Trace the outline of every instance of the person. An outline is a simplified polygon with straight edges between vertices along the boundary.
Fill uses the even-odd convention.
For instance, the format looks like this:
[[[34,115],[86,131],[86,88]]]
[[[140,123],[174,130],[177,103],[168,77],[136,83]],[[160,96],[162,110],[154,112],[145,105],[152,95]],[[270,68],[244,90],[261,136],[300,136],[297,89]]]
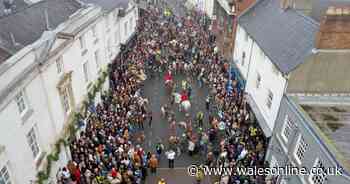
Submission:
[[[174,168],[174,162],[175,156],[176,154],[174,150],[170,149],[166,154],[167,156],[169,168]]]
[[[156,150],[157,156],[159,159],[161,155],[164,148],[164,145],[160,142],[159,141],[156,145]]]
[[[63,183],[69,183],[71,176],[71,175],[67,168],[65,166],[62,170],[62,179]]]
[[[156,172],[158,165],[158,158],[157,160],[156,155],[153,154],[149,160],[149,166],[151,173],[156,173]]]
[[[198,127],[203,127],[203,121],[204,115],[202,111],[200,111],[197,113],[197,117]]]
[[[192,90],[192,88],[190,84],[188,84],[187,87],[187,95],[189,99],[191,98]]]
[[[194,152],[195,147],[195,143],[191,140],[189,140],[188,147],[189,155],[192,156]]]
[[[152,122],[153,118],[152,115],[152,111],[149,111],[148,118],[149,116],[149,127],[152,127]]]
[[[204,178],[204,174],[202,166],[200,166],[200,168],[199,166],[195,176],[196,178],[196,180],[197,184],[200,184]]]
[[[206,109],[208,111],[209,111],[210,105],[210,96],[208,95],[205,101]]]

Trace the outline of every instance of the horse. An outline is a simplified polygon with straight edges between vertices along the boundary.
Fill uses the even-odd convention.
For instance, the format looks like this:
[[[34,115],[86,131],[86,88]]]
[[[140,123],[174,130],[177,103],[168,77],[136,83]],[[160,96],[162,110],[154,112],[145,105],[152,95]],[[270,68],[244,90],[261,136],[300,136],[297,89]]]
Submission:
[[[189,112],[190,108],[191,108],[191,104],[189,100],[184,100],[186,101],[182,101],[180,105],[180,110],[184,110],[184,112]]]

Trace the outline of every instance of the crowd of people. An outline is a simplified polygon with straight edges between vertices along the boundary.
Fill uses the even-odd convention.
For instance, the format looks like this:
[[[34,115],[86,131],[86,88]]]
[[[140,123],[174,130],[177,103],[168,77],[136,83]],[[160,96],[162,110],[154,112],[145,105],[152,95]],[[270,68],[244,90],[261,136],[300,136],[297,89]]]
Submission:
[[[109,66],[110,91],[101,97],[102,101],[89,114],[79,134],[71,143],[70,147],[72,159],[61,171],[59,182],[66,184],[96,184],[100,183],[123,184],[135,184],[144,183],[147,175],[156,174],[160,159],[160,155],[165,154],[169,162],[169,168],[174,168],[174,161],[183,152],[188,152],[189,156],[198,155],[204,158],[203,164],[213,167],[265,167],[264,159],[266,147],[266,142],[263,132],[257,125],[247,103],[239,83],[231,72],[229,64],[220,55],[215,44],[215,37],[208,30],[208,26],[194,10],[186,17],[178,17],[158,7],[150,6],[139,19],[138,30],[132,45],[126,48],[120,56]],[[147,99],[143,97],[142,86],[145,79],[164,75],[164,83],[173,82],[169,87],[169,103],[159,108],[163,113],[164,117],[169,121],[169,125],[174,131],[169,137],[169,143],[158,143],[155,150],[144,150],[141,146],[145,139],[144,126],[145,121],[152,127],[152,110]],[[210,90],[209,95],[203,103],[207,112],[198,112],[193,116],[184,110],[186,120],[182,122],[176,120],[172,112],[177,103],[173,94],[176,87],[173,80],[173,75],[183,75],[187,77],[181,84],[181,101],[191,101],[191,83],[197,82],[199,86],[207,85]],[[220,184],[261,184],[266,182],[264,176],[256,176],[224,175],[220,177]],[[182,126],[181,137],[176,132],[176,128]],[[209,118],[205,118],[204,114],[209,114]],[[200,183],[203,177],[198,177]],[[161,182],[166,183],[163,178]]]

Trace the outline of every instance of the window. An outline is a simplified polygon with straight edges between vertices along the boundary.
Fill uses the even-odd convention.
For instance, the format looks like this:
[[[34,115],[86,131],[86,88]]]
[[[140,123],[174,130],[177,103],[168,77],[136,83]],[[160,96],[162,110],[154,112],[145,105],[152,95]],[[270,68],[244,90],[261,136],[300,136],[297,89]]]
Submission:
[[[24,93],[24,91],[20,91],[15,97],[16,103],[20,114],[22,114],[27,110],[27,106],[26,99]]]
[[[96,26],[95,24],[92,28],[92,33],[93,37],[97,37],[97,31]]]
[[[246,55],[244,51],[242,53],[242,61],[241,65],[244,66]]]
[[[89,72],[88,61],[86,61],[83,65],[83,69],[85,82],[88,82],[89,80]]]
[[[261,84],[261,76],[258,72],[257,74],[256,87],[258,90],[260,88]]]
[[[125,36],[127,36],[128,30],[128,22],[127,20],[124,24],[124,32]]]
[[[287,114],[282,128],[282,136],[287,143],[288,141],[288,140],[291,134],[294,127],[294,123],[293,122]]]
[[[323,164],[321,160],[317,158],[315,161],[314,167],[312,168],[315,168],[315,172],[314,173],[310,175],[310,183],[315,184],[324,184],[327,176],[327,173]],[[322,168],[322,172],[321,170]]]
[[[79,37],[79,41],[80,47],[81,49],[85,49],[86,44],[85,46],[85,40],[83,35]]]
[[[304,157],[304,155],[309,146],[305,141],[303,136],[301,135],[300,135],[297,146],[296,145],[296,150],[294,154],[295,157],[299,163],[299,164],[303,161]]]
[[[280,184],[287,184],[287,180],[285,179],[281,179]]]
[[[100,61],[99,54],[99,50],[96,50],[94,54],[94,56],[97,68],[100,68]]]
[[[5,165],[0,171],[0,184],[10,184],[12,183],[11,180],[9,172],[7,167]]]
[[[266,103],[267,107],[270,109],[272,105],[273,98],[273,94],[271,90],[268,90],[267,102]]]
[[[56,64],[57,72],[58,74],[62,73],[63,69],[63,60],[61,56],[56,59]]]
[[[34,127],[29,131],[29,133],[27,135],[27,140],[32,152],[34,158],[36,158],[39,154],[40,150],[37,140],[37,138]]]
[[[62,103],[64,111],[67,113],[70,111],[70,95],[69,90],[70,89],[66,88],[62,91]]]
[[[114,23],[116,24],[118,20],[118,14],[119,10],[116,10],[113,15],[114,17]]]

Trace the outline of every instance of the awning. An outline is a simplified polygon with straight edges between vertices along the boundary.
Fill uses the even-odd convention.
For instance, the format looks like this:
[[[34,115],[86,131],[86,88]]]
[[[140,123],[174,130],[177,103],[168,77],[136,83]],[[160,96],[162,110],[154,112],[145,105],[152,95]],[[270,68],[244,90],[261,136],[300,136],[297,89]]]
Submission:
[[[266,137],[271,137],[272,133],[272,131],[268,125],[268,124],[265,120],[265,119],[261,113],[257,105],[250,94],[247,94],[246,98],[248,103],[250,106],[257,120],[260,127],[263,131]]]

